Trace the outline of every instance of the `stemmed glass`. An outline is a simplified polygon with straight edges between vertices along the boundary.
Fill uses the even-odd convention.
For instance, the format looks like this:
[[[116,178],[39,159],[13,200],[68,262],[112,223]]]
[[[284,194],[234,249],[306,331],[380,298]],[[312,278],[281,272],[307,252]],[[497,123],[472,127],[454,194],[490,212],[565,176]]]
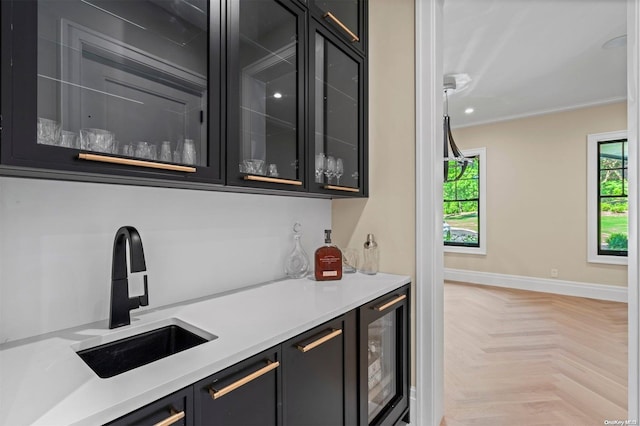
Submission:
[[[324,172],[325,168],[325,163],[326,159],[324,153],[320,153],[315,155],[315,174],[316,182],[321,183],[322,183],[322,176]]]
[[[337,180],[337,185],[340,185],[340,179],[341,177],[344,173],[344,166],[342,158],[337,158],[336,165],[336,173],[335,173]]]
[[[336,176],[336,161],[334,157],[329,155],[326,159],[326,165],[324,173],[327,178],[327,183],[331,184],[331,179]]]

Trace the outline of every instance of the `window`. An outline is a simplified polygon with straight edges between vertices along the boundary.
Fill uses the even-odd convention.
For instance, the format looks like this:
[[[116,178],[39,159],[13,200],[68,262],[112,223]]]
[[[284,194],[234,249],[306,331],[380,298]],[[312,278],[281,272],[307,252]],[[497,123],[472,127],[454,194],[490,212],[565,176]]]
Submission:
[[[445,182],[443,188],[443,226],[444,252],[451,252],[481,254],[486,254],[486,249],[485,180],[485,148],[466,150],[462,152],[466,157],[473,158],[473,162],[469,165],[460,179],[452,182]],[[449,175],[452,179],[461,172],[461,166],[454,161],[449,162]]]
[[[588,262],[626,264],[628,231],[628,194],[627,171],[628,147],[626,131],[588,135]]]

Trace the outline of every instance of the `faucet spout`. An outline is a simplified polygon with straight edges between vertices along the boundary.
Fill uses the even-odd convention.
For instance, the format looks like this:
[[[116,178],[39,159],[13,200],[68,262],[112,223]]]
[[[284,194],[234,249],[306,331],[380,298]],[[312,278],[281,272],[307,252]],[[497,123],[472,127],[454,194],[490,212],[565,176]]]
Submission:
[[[130,324],[130,310],[148,305],[148,290],[147,275],[144,276],[144,294],[141,296],[129,297],[127,264],[126,253],[127,241],[129,242],[130,260],[130,266],[131,272],[139,272],[146,271],[146,265],[141,237],[135,227],[129,226],[124,226],[119,228],[115,235],[113,249],[112,272],[110,313],[109,329],[111,329]]]

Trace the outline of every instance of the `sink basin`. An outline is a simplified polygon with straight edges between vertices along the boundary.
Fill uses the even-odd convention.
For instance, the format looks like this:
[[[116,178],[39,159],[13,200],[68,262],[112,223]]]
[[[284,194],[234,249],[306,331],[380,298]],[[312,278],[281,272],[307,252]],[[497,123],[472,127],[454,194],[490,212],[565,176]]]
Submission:
[[[177,325],[173,324],[87,349],[76,352],[92,370],[101,378],[109,378],[147,364],[207,342],[208,340],[189,331]]]

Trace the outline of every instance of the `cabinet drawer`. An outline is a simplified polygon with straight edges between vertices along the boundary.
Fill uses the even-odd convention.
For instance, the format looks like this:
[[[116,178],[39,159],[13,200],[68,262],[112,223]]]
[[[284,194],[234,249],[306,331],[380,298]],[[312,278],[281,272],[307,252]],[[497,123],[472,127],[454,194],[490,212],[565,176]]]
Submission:
[[[152,403],[146,406],[124,416],[112,422],[108,423],[109,426],[150,425],[159,425],[168,426],[172,425],[179,426],[188,426],[194,424],[192,412],[193,388],[190,386],[186,388]]]
[[[199,425],[249,426],[253,425],[257,426],[282,425],[280,393],[281,383],[280,354],[279,347],[261,353],[211,376],[199,382],[194,385],[195,401],[195,423]]]

